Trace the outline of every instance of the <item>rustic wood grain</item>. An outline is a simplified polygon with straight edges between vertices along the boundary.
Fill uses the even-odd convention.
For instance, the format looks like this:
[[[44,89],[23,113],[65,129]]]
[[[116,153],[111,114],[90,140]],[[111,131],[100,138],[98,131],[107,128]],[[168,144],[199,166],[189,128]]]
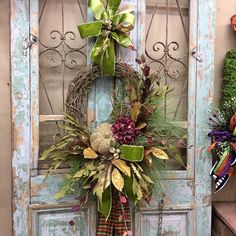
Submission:
[[[218,218],[223,221],[226,226],[236,235],[236,202],[214,202],[213,205],[214,212]]]
[[[5,0],[0,0],[0,26],[0,33],[1,37],[0,44],[0,84],[0,92],[1,96],[0,103],[0,153],[0,197],[1,195],[0,204],[0,235],[6,236],[10,236],[12,233],[12,227],[11,186],[11,126],[10,103],[10,40],[10,22],[9,18],[10,12],[10,2]]]

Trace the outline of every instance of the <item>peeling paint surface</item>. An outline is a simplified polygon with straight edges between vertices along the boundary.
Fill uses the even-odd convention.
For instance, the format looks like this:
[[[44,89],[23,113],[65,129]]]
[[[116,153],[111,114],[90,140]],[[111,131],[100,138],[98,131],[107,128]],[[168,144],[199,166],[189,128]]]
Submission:
[[[76,203],[73,196],[68,196],[58,203],[52,196],[58,191],[62,182],[62,175],[52,176],[45,181],[43,176],[37,174],[38,143],[38,45],[34,44],[30,51],[23,53],[22,48],[31,33],[37,36],[38,32],[38,0],[11,0],[11,26],[12,34],[11,38],[12,78],[12,102],[13,144],[13,158],[12,162],[13,174],[14,213],[13,211],[14,235],[18,236],[71,235],[95,235],[96,225],[96,207],[94,202],[82,210],[81,214],[72,213],[69,208]],[[170,236],[204,236],[211,235],[211,180],[208,174],[211,166],[211,158],[207,155],[206,148],[208,141],[206,136],[208,128],[207,124],[208,110],[212,102],[214,72],[215,0],[191,0],[190,9],[190,38],[189,51],[196,47],[203,56],[203,63],[198,62],[189,54],[189,72],[188,123],[189,133],[188,146],[193,146],[188,152],[187,170],[172,172],[172,177],[165,181],[165,189],[156,190],[163,198],[165,203],[163,217],[163,235]],[[99,122],[106,120],[111,110],[110,96],[113,88],[113,81],[109,78],[96,81],[90,97],[89,108],[90,119]],[[152,236],[157,234],[157,225],[159,217],[158,203],[159,199],[153,198],[151,206],[141,205],[139,209],[133,209],[134,236]],[[131,35],[134,43],[139,52],[144,51],[145,41],[145,0],[125,0],[124,3],[132,3],[136,8],[136,26]],[[134,62],[136,52],[123,49],[118,54],[128,62]],[[67,223],[72,220],[76,223],[72,226]],[[91,11],[87,16],[91,20]],[[33,171],[35,176],[30,177]],[[91,41],[88,47],[91,48]]]
[[[23,54],[23,46],[29,35],[29,1],[22,1],[12,0],[11,3],[11,28],[12,32],[11,37],[11,50],[12,84],[12,113],[13,135],[13,154],[12,163],[13,185],[13,227],[14,227],[13,231],[15,236],[23,236],[28,235],[27,228],[28,230],[28,208],[30,201],[30,184],[29,179],[30,171],[29,167],[30,153],[30,99],[29,76],[29,56]]]

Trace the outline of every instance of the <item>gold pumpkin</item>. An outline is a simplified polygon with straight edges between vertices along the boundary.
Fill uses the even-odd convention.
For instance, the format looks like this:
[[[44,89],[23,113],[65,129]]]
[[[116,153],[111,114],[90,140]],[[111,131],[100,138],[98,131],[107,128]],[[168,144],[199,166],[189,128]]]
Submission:
[[[95,129],[91,135],[90,138],[91,146],[94,151],[96,151],[101,154],[107,154],[109,153],[110,145],[111,141],[114,141],[113,136],[112,138],[111,124],[106,123],[102,123],[97,127]]]

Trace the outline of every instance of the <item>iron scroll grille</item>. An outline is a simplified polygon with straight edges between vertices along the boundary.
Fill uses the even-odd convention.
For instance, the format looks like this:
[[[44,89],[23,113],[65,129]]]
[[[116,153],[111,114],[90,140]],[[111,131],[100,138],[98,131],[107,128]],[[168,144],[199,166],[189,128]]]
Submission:
[[[87,59],[87,49],[86,40],[81,39],[77,30],[77,25],[86,22],[86,0],[39,0],[39,63],[40,67],[39,72],[40,98],[40,115],[58,115],[64,113],[67,88],[69,83],[76,75],[80,67],[86,65]],[[146,42],[145,53],[151,67],[152,71],[158,73],[161,78],[161,82],[172,90],[165,99],[163,108],[166,116],[175,121],[187,121],[188,72],[189,17],[189,0],[147,0],[146,5]],[[40,123],[40,151],[52,144],[54,133],[61,133],[60,126],[60,120]]]
[[[158,73],[161,78],[161,82],[172,90],[167,96],[164,102],[164,112],[169,119],[176,121],[186,121],[187,119],[188,70],[188,55],[189,33],[189,0],[147,0],[146,15],[146,42],[145,53],[154,72]]]
[[[41,117],[46,117],[44,121],[40,123],[40,147],[40,152],[53,143],[55,133],[61,134],[62,132],[60,125],[63,121],[59,118],[65,110],[65,102],[67,94],[67,87],[76,75],[81,66],[85,66],[87,62],[87,49],[86,40],[82,40],[77,29],[77,25],[86,22],[87,2],[86,0],[39,0],[39,82],[40,100],[39,104]],[[48,118],[52,116],[56,117],[51,122]]]

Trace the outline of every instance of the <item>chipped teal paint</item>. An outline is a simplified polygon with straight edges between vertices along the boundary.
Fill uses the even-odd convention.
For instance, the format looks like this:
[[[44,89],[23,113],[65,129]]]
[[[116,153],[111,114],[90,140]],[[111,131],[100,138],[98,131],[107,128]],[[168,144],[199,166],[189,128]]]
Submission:
[[[57,175],[49,176],[45,181],[45,177],[41,175],[32,178],[31,185],[31,204],[55,204],[60,202],[56,200],[52,197],[60,190],[61,185],[63,181],[63,176],[61,175]],[[59,201],[65,203],[73,203],[76,196],[72,195],[71,196],[67,196],[64,198]]]
[[[12,161],[13,183],[13,232],[15,236],[24,236],[28,235],[28,208],[30,201],[30,170],[29,166],[30,156],[30,92],[29,83],[30,85],[29,76],[29,54],[25,55],[23,53],[23,46],[26,42],[23,40],[28,40],[29,32],[29,1],[25,1],[11,0],[11,63],[12,85],[12,112],[13,134],[13,154]]]
[[[203,236],[210,235],[211,221],[211,182],[208,173],[212,161],[205,152],[205,148],[208,141],[206,137],[207,129],[206,123],[208,110],[213,91],[212,87],[213,83],[214,68],[213,64],[214,58],[214,39],[215,9],[214,0],[201,0],[195,1],[191,0],[190,9],[190,38],[189,51],[195,47],[204,55],[204,63],[198,63],[190,54],[189,61],[189,114],[188,118],[189,134],[188,146],[194,145],[188,152],[188,170],[179,172],[174,172],[171,179],[167,180],[167,186],[165,190],[165,204],[163,233],[190,236]],[[32,18],[30,27],[28,16],[29,8],[28,1],[12,1],[12,106],[12,112],[14,140],[13,152],[14,202],[15,209],[13,218],[15,235],[23,236],[28,234],[28,213],[27,208],[29,204],[32,212],[32,219],[38,214],[37,222],[33,220],[34,232],[38,232],[38,220],[48,227],[56,226],[52,230],[64,231],[70,235],[71,229],[66,227],[68,209],[63,213],[59,209],[63,209],[61,203],[57,203],[52,197],[58,190],[62,179],[55,177],[50,177],[45,183],[42,176],[32,177],[30,182],[30,164],[36,169],[34,156],[37,157],[37,132],[33,133],[33,128],[38,129],[38,95],[34,96],[38,86],[38,78],[37,43],[33,47],[31,53],[31,70],[29,74],[29,56],[23,56],[22,52],[23,40],[28,37],[29,29],[37,35],[37,0],[32,0],[30,7]],[[89,108],[90,111],[95,111],[96,121],[104,121],[109,113],[110,105],[110,93],[114,84],[109,80],[103,80],[104,84],[97,81]],[[156,230],[155,226],[158,219],[157,199],[155,199],[150,207],[141,207],[134,216],[135,228],[135,235],[139,236],[156,235]],[[145,1],[129,0],[125,1],[136,5],[136,27],[131,35],[136,46],[140,53],[144,50],[145,22]],[[95,228],[96,218],[94,205],[89,207],[89,218],[85,219],[83,225],[89,227],[90,235],[95,235]],[[120,55],[128,62],[133,62],[136,54],[125,49],[120,51]],[[38,216],[43,212],[47,218],[56,212],[58,218],[47,223],[43,218]],[[67,204],[74,204],[73,196],[62,200]],[[179,228],[177,223],[179,219],[186,220],[186,225]],[[43,208],[49,204],[53,204],[45,212]],[[141,230],[151,227],[152,231]],[[30,116],[31,110],[33,115],[31,120]],[[29,188],[31,184],[31,199]]]
[[[215,37],[216,5],[215,0],[198,0],[198,6],[197,10],[198,14],[198,49],[203,55],[203,63],[197,63],[197,82],[196,91],[197,95],[196,100],[196,136],[195,140],[196,144],[195,161],[196,170],[195,175],[196,187],[195,192],[196,216],[196,235],[205,235],[203,236],[211,235],[211,181],[209,175],[209,171],[212,163],[211,158],[207,153],[207,145],[210,143],[206,136],[209,128],[207,127],[208,111],[213,99],[214,88],[213,84],[214,78],[214,43]]]
[[[33,169],[37,170],[38,165],[39,147],[39,48],[38,41],[31,46],[30,55],[30,75],[31,97],[31,101],[30,99],[31,105],[31,169]],[[30,34],[35,36],[39,39],[39,27],[38,23],[39,15],[38,17],[39,11],[38,1],[33,0],[35,1],[30,1]]]
[[[32,235],[39,236],[73,236],[77,235],[82,236],[94,235],[93,226],[94,223],[90,216],[95,214],[94,207],[92,211],[86,208],[82,208],[80,212],[72,212],[70,208],[60,207],[62,208],[53,208],[53,206],[48,207],[41,209],[36,207],[32,211],[32,220],[33,222]],[[67,222],[74,221],[74,225],[72,226]]]

